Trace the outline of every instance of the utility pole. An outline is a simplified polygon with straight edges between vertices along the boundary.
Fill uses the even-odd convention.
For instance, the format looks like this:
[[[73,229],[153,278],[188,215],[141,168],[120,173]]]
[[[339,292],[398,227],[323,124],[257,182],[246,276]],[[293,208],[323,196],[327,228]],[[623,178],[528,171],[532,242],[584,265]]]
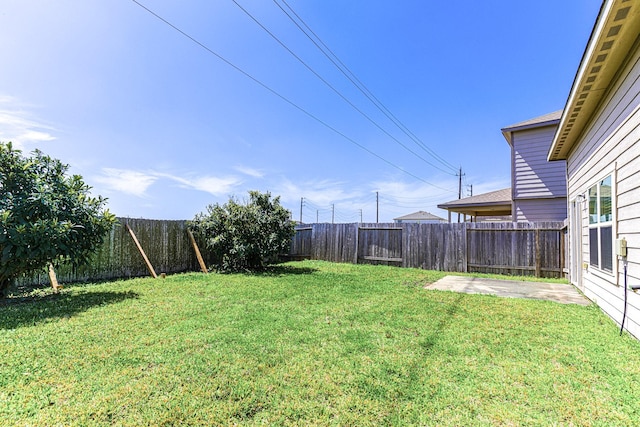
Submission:
[[[334,222],[334,216],[335,210],[335,206],[336,205],[332,204],[332,225]]]
[[[471,183],[469,186],[468,184],[469,190],[469,196],[473,196],[473,186]]]
[[[319,211],[317,208],[316,213],[316,223],[319,223]]]
[[[379,221],[379,194],[380,193],[376,192],[376,223],[380,222]]]
[[[303,207],[304,197],[301,197],[300,210],[300,224],[302,224],[303,212]]]
[[[462,176],[463,178],[462,168],[460,167],[458,176],[459,178],[459,186],[458,199],[461,199],[462,193]],[[460,213],[458,213],[458,223],[460,223]]]
[[[360,223],[364,222],[363,221],[363,213],[362,209],[359,209],[360,213]]]

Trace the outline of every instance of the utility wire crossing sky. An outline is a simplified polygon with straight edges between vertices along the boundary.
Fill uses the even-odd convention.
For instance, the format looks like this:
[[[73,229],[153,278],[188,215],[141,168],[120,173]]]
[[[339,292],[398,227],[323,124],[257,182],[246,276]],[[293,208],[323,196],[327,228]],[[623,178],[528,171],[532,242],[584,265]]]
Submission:
[[[270,191],[299,219],[301,206],[303,222],[374,222],[377,212],[382,223],[421,209],[445,217],[435,205],[464,196],[510,186],[510,148],[499,131],[502,127],[562,108],[600,5],[599,0],[450,2],[397,1],[281,0],[258,2],[236,0],[171,2],[164,0],[73,1],[7,0],[0,7],[0,55],[8,59],[0,71],[0,141],[11,141],[26,153],[37,148],[71,165],[72,172],[82,174],[95,193],[109,198],[109,210],[120,216],[166,219],[189,219],[212,203],[224,203],[231,196],[243,200],[249,190]]]

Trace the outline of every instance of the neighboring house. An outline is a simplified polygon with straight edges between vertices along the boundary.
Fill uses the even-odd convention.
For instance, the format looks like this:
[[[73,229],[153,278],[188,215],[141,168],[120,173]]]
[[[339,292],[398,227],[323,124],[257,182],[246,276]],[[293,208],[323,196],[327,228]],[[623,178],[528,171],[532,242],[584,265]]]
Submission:
[[[424,211],[420,211],[413,213],[396,218],[394,218],[394,223],[427,223],[425,224],[434,223],[445,223],[449,222],[445,219]]]
[[[562,111],[557,111],[506,127],[501,130],[503,135],[511,147],[511,187],[505,189],[456,200],[454,200],[437,206],[449,212],[449,221],[451,221],[451,212],[470,216],[472,221],[483,221],[498,220],[519,222],[534,221],[564,221],[567,217],[565,162],[551,163],[547,162],[547,155],[560,120]]]
[[[559,123],[562,111],[557,111],[503,128],[502,132],[511,148],[511,166],[512,170],[511,183],[512,216],[514,222],[531,221],[564,221],[567,217],[566,180],[565,173],[566,165],[562,162],[551,163],[547,161],[547,155]]]
[[[640,1],[606,0],[603,4],[580,64],[548,156],[549,161],[566,160],[569,213],[569,267],[570,280],[620,325],[625,309],[625,282],[631,287],[640,288]],[[628,290],[627,318],[624,325],[629,332],[640,339],[640,295]],[[627,243],[627,257],[617,256],[616,243],[623,240]]]
[[[511,221],[512,204],[511,193],[511,188],[504,189],[455,200],[442,204],[437,207],[448,211],[448,221],[451,222],[451,212],[464,215],[466,221],[466,215],[470,216],[473,221],[493,221],[498,220],[507,221]]]

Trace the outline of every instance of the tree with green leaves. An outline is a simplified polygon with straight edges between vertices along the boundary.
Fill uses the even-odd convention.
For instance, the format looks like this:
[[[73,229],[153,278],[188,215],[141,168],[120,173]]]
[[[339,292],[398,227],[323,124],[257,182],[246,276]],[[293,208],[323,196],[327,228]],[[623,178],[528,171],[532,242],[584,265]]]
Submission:
[[[260,270],[278,261],[279,255],[288,252],[294,232],[295,223],[290,220],[290,212],[281,206],[279,196],[272,199],[270,193],[261,193],[257,191],[250,191],[248,200],[243,204],[232,198],[223,205],[216,204],[207,206],[207,213],[198,214],[189,224],[190,229],[204,242],[213,259],[213,268],[219,271],[231,271]]]
[[[90,187],[85,184],[79,175],[67,175],[69,166],[36,150],[30,157],[25,157],[9,143],[0,143],[0,297],[5,296],[13,280],[23,274],[46,268],[50,263],[55,266],[65,263],[79,265],[88,262],[92,253],[103,243],[105,236],[117,220],[105,207],[106,198],[90,196]]]

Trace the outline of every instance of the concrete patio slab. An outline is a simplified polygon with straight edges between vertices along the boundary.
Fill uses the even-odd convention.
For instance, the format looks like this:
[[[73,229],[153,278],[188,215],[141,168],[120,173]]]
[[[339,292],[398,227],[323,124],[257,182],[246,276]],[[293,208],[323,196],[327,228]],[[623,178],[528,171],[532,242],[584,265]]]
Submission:
[[[450,291],[474,294],[486,294],[504,297],[537,299],[554,301],[559,303],[568,304],[577,304],[587,306],[592,302],[583,295],[572,285],[568,284],[533,282],[500,280],[459,276],[445,276],[445,277],[429,285],[425,286],[426,289],[432,289]]]

